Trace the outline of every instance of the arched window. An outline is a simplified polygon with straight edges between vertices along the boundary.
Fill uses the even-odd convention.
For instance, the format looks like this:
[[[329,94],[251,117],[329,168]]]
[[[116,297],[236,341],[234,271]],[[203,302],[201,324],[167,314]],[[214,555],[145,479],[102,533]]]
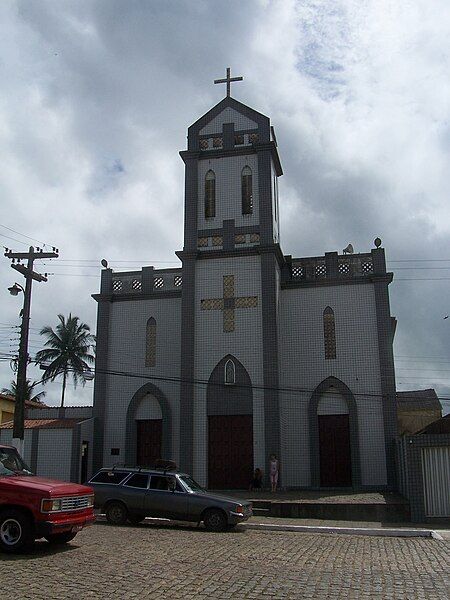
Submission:
[[[146,334],[146,346],[145,365],[148,367],[154,367],[156,363],[156,320],[152,317],[147,321]]]
[[[227,385],[231,385],[235,384],[235,365],[233,361],[234,360],[229,359],[225,364],[224,373],[225,377],[224,377],[226,386]]]
[[[247,166],[245,166],[242,171],[241,177],[242,199],[242,214],[252,214],[253,212],[252,180],[252,173],[251,169]]]
[[[205,180],[205,218],[215,217],[216,212],[215,201],[215,176],[214,171],[210,170],[206,173]]]
[[[335,324],[335,319],[333,310],[329,307],[326,307],[323,313],[324,340],[325,354],[325,359],[336,359],[336,347]]]

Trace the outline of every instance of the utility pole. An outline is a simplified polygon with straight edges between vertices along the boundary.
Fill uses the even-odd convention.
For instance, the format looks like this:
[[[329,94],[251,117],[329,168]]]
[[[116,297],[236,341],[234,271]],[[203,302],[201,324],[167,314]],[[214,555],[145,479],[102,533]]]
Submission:
[[[47,282],[47,277],[38,273],[33,271],[34,261],[40,259],[59,258],[58,250],[54,247],[52,252],[44,252],[38,248],[34,249],[31,245],[28,252],[13,252],[7,248],[4,255],[8,258],[12,259],[11,267],[20,273],[25,277],[25,288],[17,284],[8,289],[12,295],[17,295],[21,290],[24,294],[18,363],[13,430],[13,443],[22,455],[23,452],[25,403],[28,356],[28,344],[31,301],[32,281]],[[21,260],[26,260],[28,265],[21,264]]]

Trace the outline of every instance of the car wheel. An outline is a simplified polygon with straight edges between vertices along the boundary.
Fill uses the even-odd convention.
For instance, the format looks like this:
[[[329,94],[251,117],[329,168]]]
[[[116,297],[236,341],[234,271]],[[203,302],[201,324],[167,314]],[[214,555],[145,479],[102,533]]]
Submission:
[[[124,504],[120,502],[110,502],[106,507],[105,511],[105,515],[108,522],[113,525],[122,525],[126,523],[128,516],[128,512]]]
[[[128,521],[133,525],[137,525],[142,522],[145,518],[145,517],[135,514],[129,514],[128,517]]]
[[[0,514],[0,549],[5,552],[14,553],[20,552],[28,542],[32,541],[32,524],[29,518],[19,510],[11,509]]]
[[[225,514],[221,510],[215,509],[211,509],[206,512],[203,520],[205,527],[208,531],[213,531],[217,532],[226,530],[227,526],[227,520]]]
[[[70,532],[64,532],[66,533],[52,534],[45,536],[45,539],[51,544],[57,545],[60,544],[65,544],[69,542],[74,539],[74,537],[78,534]]]

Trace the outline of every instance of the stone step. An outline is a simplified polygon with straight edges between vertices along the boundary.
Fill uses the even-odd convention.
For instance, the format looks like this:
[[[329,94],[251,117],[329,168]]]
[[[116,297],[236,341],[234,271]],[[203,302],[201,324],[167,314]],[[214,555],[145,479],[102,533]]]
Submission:
[[[331,520],[385,522],[397,523],[402,522],[409,522],[411,517],[409,504],[405,503],[393,504],[348,503],[312,502],[300,502],[257,500],[252,500],[254,513],[274,517]]]

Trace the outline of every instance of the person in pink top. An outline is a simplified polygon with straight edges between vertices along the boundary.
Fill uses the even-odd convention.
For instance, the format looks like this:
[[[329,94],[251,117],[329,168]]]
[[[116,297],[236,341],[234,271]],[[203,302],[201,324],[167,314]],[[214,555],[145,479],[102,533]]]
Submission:
[[[271,488],[271,492],[276,492],[277,488],[278,481],[279,467],[279,462],[274,453],[270,457],[269,469]]]

